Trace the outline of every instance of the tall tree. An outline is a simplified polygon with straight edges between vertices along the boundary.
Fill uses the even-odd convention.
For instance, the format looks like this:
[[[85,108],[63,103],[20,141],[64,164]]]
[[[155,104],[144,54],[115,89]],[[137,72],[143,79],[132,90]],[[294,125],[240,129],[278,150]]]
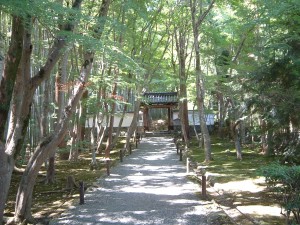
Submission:
[[[21,180],[16,198],[15,214],[14,221],[23,221],[24,219],[30,221],[32,220],[31,211],[32,193],[36,178],[38,174],[39,170],[43,163],[49,155],[56,149],[57,145],[61,142],[65,135],[68,127],[68,123],[72,116],[85,90],[92,67],[95,52],[91,51],[91,46],[87,46],[84,55],[83,62],[77,84],[75,85],[73,94],[70,98],[67,106],[64,111],[65,116],[63,118],[56,127],[54,132],[44,140],[38,145],[26,168]],[[101,6],[99,12],[99,17],[101,21],[94,30],[96,39],[100,39],[102,35],[110,3],[110,0],[102,0]],[[78,2],[73,3],[73,7],[78,8],[82,2],[78,0]]]
[[[49,77],[52,70],[61,55],[63,47],[65,46],[67,41],[65,36],[58,35],[51,48],[47,59],[45,63],[31,79],[30,75],[31,55],[33,47],[31,41],[32,18],[31,18],[30,14],[26,14],[23,18],[24,32],[22,33],[23,37],[23,42],[22,53],[16,76],[15,84],[13,90],[9,122],[5,148],[3,143],[1,142],[0,153],[3,162],[0,173],[0,182],[2,185],[4,191],[0,193],[0,214],[3,215],[4,207],[9,187],[13,169],[15,165],[15,158],[22,146],[28,124],[33,96],[37,87],[47,78]],[[74,26],[71,24],[66,24],[65,31],[72,31]],[[78,8],[82,0],[74,1],[73,8]],[[3,217],[0,218],[2,221]]]
[[[197,103],[199,112],[201,131],[202,136],[204,141],[205,157],[205,161],[209,162],[212,158],[211,153],[211,144],[210,137],[206,123],[205,114],[204,102],[205,98],[205,90],[203,74],[201,70],[200,55],[200,49],[199,38],[200,32],[199,30],[201,25],[208,14],[213,7],[215,0],[212,0],[205,11],[203,12],[202,2],[198,3],[194,0],[190,0],[190,5],[192,21],[193,33],[194,40],[195,58],[195,65],[196,81],[197,99]],[[196,14],[198,9],[198,15]]]
[[[23,40],[24,28],[25,26],[24,21],[21,16],[14,15],[12,21],[12,30],[9,49],[6,55],[4,62],[4,68],[0,82],[0,140],[3,141],[4,139],[4,134],[9,111],[9,107],[12,96],[14,86],[17,72],[19,63],[21,59],[23,46]]]

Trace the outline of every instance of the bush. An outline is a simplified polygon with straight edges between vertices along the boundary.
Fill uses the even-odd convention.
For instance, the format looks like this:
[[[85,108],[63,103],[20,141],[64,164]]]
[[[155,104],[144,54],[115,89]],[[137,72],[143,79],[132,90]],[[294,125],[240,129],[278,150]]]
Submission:
[[[300,165],[300,143],[299,134],[300,133],[297,132],[293,133],[279,133],[274,135],[273,140],[273,148],[275,149],[275,153],[278,155],[283,156],[282,161],[283,163],[287,163],[291,165]]]
[[[267,184],[270,189],[274,194],[278,200],[281,206],[283,215],[285,215],[287,219],[287,224],[300,224],[300,166],[291,166],[281,165],[277,163],[274,163],[267,166],[260,168],[259,173],[265,177]]]

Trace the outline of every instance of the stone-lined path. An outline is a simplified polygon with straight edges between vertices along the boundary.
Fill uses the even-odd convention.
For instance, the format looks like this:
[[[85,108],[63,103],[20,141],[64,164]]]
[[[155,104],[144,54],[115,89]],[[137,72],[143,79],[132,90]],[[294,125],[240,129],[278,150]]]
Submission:
[[[98,179],[99,187],[85,193],[85,205],[77,205],[73,207],[50,224],[83,224],[87,225],[96,224],[118,225],[129,224],[135,225],[139,224],[192,225],[209,224],[207,221],[207,214],[215,210],[213,205],[209,202],[201,201],[195,193],[200,190],[199,186],[189,181],[186,177],[184,164],[180,162],[174,145],[171,138],[163,137],[150,137],[143,139],[138,149],[134,150],[131,156],[124,158],[124,162],[111,169],[111,176]]]

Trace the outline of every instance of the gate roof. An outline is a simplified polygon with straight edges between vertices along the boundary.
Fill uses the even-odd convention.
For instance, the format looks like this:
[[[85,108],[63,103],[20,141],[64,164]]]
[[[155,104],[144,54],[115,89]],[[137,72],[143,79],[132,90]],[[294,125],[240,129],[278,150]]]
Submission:
[[[157,106],[173,106],[178,104],[178,99],[177,92],[148,92],[143,94],[144,98],[143,99],[142,105]]]

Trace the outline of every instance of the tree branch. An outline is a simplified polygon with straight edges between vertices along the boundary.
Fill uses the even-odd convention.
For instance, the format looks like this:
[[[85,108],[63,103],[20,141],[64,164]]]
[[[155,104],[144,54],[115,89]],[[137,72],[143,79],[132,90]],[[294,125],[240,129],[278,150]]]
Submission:
[[[198,28],[208,14],[213,7],[215,2],[215,0],[212,0],[209,6],[205,12],[199,17],[196,23],[196,25]]]

